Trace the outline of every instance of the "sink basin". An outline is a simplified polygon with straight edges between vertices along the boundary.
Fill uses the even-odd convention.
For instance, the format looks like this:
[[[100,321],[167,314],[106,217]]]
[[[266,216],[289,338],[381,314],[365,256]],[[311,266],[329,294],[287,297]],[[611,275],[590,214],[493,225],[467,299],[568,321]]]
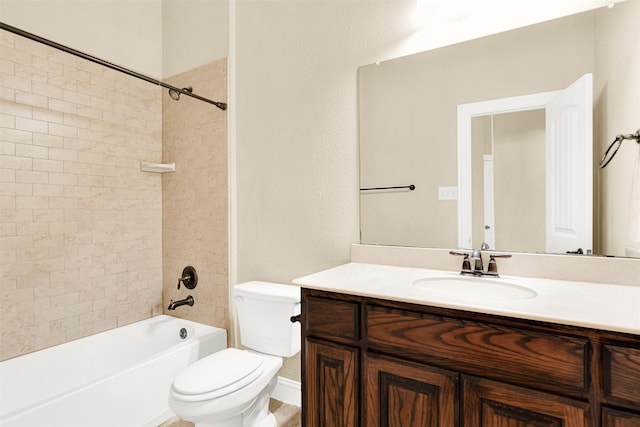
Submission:
[[[460,277],[436,277],[420,279],[413,282],[413,286],[423,291],[436,295],[445,295],[451,297],[461,298],[475,300],[516,300],[529,299],[538,295],[535,291],[527,287],[501,280],[497,280],[488,278],[483,278],[459,276]]]

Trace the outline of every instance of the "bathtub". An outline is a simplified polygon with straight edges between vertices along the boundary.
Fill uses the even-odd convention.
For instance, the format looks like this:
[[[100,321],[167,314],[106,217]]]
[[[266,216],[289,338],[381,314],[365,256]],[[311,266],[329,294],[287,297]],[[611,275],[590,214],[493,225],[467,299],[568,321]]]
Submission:
[[[96,427],[157,426],[174,415],[168,407],[168,390],[175,376],[188,365],[209,354],[227,348],[226,330],[163,315],[15,358],[0,362],[0,427]]]

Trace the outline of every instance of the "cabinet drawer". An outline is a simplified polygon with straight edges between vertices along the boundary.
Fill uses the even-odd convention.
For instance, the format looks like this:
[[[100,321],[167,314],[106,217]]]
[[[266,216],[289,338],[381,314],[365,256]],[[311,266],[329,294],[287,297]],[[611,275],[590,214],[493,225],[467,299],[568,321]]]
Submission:
[[[340,341],[357,341],[359,338],[358,328],[359,322],[359,304],[351,302],[314,297],[309,296],[306,300],[306,312],[305,321],[307,335],[327,338]]]
[[[608,398],[621,399],[640,407],[640,349],[606,345],[603,352],[605,387],[605,396]]]
[[[491,324],[373,306],[368,306],[366,324],[369,345],[396,354],[403,354],[448,368],[547,389],[568,389],[577,394],[583,394],[588,388],[587,374],[589,347],[587,339],[541,333]]]

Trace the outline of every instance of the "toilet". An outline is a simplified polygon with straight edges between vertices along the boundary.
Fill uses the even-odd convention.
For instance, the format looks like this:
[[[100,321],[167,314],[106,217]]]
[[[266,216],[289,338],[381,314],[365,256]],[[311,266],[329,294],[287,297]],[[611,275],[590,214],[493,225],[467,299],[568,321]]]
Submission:
[[[268,410],[270,396],[277,383],[277,374],[285,358],[293,356],[300,351],[300,322],[291,322],[290,317],[300,313],[300,291],[298,287],[266,282],[253,281],[236,285],[233,289],[233,298],[236,304],[241,343],[246,349],[227,348],[201,359],[189,366],[176,376],[169,392],[169,406],[181,419],[193,422],[198,427],[276,427],[275,417]]]

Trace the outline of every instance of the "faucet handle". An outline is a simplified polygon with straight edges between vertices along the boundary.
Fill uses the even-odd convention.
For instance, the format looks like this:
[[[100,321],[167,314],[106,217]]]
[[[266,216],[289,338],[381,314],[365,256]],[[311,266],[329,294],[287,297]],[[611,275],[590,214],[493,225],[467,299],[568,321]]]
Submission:
[[[507,253],[494,252],[496,253],[490,253],[490,259],[501,258],[508,258],[512,257],[512,255]]]
[[[467,257],[469,256],[469,252],[467,251],[459,251],[451,250],[450,249],[449,254],[459,256],[463,256]]]
[[[497,263],[495,258],[507,258],[513,256],[510,254],[505,254],[497,253],[495,254],[490,254],[490,258],[486,274],[491,275],[498,277],[498,272]]]
[[[181,283],[185,285],[186,288],[190,289],[194,289],[196,286],[198,281],[198,277],[195,268],[191,266],[188,266],[183,269],[182,273],[182,277],[178,279],[177,289],[180,289]]]
[[[461,270],[461,274],[473,274],[473,270],[472,272],[471,267],[469,256],[471,255],[467,252],[461,251],[453,251],[448,252],[452,255],[461,256],[464,256]]]
[[[490,258],[486,273],[488,275],[493,275],[498,276],[497,261],[496,263],[495,256],[490,254]]]

